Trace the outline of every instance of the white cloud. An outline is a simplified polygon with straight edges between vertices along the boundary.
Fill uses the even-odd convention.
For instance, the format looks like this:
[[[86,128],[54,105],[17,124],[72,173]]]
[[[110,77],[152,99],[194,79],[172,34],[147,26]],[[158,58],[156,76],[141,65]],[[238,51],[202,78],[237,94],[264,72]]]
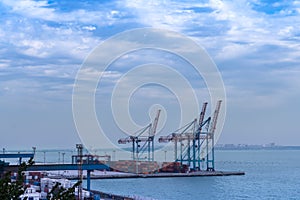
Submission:
[[[36,1],[28,0],[16,1],[4,0],[3,3],[4,3],[8,6],[12,7],[12,11],[15,12],[24,14],[27,16],[44,19],[48,20],[52,20],[56,18],[54,11],[56,11],[52,8],[49,8],[47,7],[48,5],[47,1]]]
[[[0,69],[3,68],[1,69],[6,68],[9,66],[9,65],[5,63],[0,63]]]
[[[210,51],[219,59],[231,59],[240,57],[250,52],[255,51],[265,45],[278,45],[278,47],[286,47],[293,48],[293,42],[285,40],[299,35],[299,31],[295,31],[295,27],[300,26],[299,16],[287,16],[283,15],[274,17],[265,13],[254,10],[252,4],[263,6],[262,2],[258,1],[251,1],[241,0],[231,1],[211,0],[207,3],[191,2],[190,3],[169,1],[126,1],[125,5],[137,15],[137,21],[144,24],[146,26],[150,26],[169,29],[185,33],[192,36]],[[190,7],[202,7],[211,8],[211,11],[202,13],[191,10]],[[285,10],[291,10],[294,5],[299,3],[296,1],[289,4],[292,5]],[[203,34],[207,28],[211,34]],[[281,4],[276,6],[280,8]]]
[[[10,65],[10,60],[6,59],[0,59],[0,69],[4,69],[9,67]]]
[[[8,6],[12,9],[11,13],[19,14],[26,18],[30,18],[34,19],[50,21],[57,23],[58,22],[71,22],[73,23],[96,24],[100,26],[110,25],[118,21],[119,17],[122,16],[120,12],[116,10],[110,10],[110,8],[101,7],[97,10],[85,10],[84,8],[75,10],[68,12],[63,12],[51,7],[48,1],[39,1],[29,0],[15,1],[5,0],[1,2]],[[91,26],[86,26],[89,27]]]
[[[29,76],[41,77],[56,78],[61,78],[72,79],[75,77],[78,66],[70,65],[65,65],[58,67],[57,65],[53,64],[48,64],[46,65],[32,65],[24,66],[19,68],[19,71]]]
[[[190,10],[182,10],[187,4],[168,1],[126,1],[125,4],[126,7],[136,13],[138,17],[137,19],[140,23],[157,28],[167,28],[173,30],[181,30],[181,28],[184,28],[184,24],[189,23],[195,17],[195,13]],[[199,4],[198,2],[197,6],[204,6],[204,4]]]
[[[94,26],[83,26],[82,28],[86,30],[92,31],[96,30],[96,27]]]
[[[278,35],[286,37],[288,37],[292,36],[292,31],[293,33],[294,27],[292,26],[287,26],[279,30]]]

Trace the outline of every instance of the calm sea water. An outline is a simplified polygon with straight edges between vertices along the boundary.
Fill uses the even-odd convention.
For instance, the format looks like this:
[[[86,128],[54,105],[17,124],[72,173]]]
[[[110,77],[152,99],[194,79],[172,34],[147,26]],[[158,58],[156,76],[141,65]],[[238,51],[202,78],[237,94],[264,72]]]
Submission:
[[[187,199],[277,199],[300,199],[300,150],[257,150],[243,151],[239,150],[231,151],[216,151],[216,170],[223,170],[234,171],[238,170],[247,172],[245,176],[211,177],[164,178],[148,179],[92,180],[92,189],[100,190],[104,192],[125,195],[136,195],[146,197],[150,199],[168,200]]]
[[[129,196],[141,196],[150,199],[164,200],[187,199],[277,199],[300,199],[300,150],[235,150],[231,151],[227,150],[218,150],[216,153],[216,170],[239,171],[246,171],[246,176],[210,177],[193,177],[171,178],[141,179],[128,179],[92,180],[91,185],[92,189],[99,190],[104,192]],[[36,153],[36,161],[40,163],[61,162],[70,162],[71,155],[77,154],[75,150],[61,151],[53,150],[53,152],[45,152],[41,151]],[[115,153],[109,151],[105,152],[97,152],[100,154],[110,154],[114,161],[125,157],[119,152]],[[168,161],[173,160],[173,151],[168,151],[166,155]],[[165,154],[156,154],[156,159],[164,161]]]

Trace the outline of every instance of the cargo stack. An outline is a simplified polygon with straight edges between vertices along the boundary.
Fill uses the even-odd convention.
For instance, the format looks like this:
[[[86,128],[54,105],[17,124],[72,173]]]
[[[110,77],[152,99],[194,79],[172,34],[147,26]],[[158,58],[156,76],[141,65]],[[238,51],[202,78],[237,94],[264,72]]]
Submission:
[[[159,169],[159,172],[168,173],[184,173],[188,172],[189,168],[189,166],[188,165],[182,164],[179,162],[163,162],[162,166],[163,167]]]
[[[28,186],[30,185],[36,189],[36,191],[40,191],[40,183],[42,178],[44,178],[44,172],[38,172],[30,171],[26,171],[24,174],[24,184]],[[17,180],[17,176],[18,176],[17,172],[12,172],[11,175],[11,179],[13,182]]]
[[[159,166],[157,162],[147,161],[140,161],[126,160],[123,160],[119,161],[114,161],[110,162],[110,167],[112,171],[130,173],[147,174],[156,172],[159,168]]]
[[[30,171],[29,174],[29,184],[31,185],[40,187],[40,183],[42,178],[44,178],[44,173],[42,172],[38,172]],[[36,190],[39,191],[40,191],[40,188],[35,187]]]

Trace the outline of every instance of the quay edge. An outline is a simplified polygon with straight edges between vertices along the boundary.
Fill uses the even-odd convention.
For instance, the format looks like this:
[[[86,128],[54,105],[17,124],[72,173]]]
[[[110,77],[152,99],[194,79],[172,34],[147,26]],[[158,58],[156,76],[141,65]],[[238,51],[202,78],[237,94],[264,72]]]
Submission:
[[[163,173],[143,174],[126,173],[118,174],[114,174],[94,175],[89,178],[91,179],[117,179],[136,178],[158,178],[187,177],[200,177],[219,176],[240,176],[245,175],[245,172],[241,171],[198,171],[200,172],[184,173]],[[75,180],[79,178],[76,176],[64,176],[64,178],[71,179]],[[85,175],[83,179],[86,179]]]

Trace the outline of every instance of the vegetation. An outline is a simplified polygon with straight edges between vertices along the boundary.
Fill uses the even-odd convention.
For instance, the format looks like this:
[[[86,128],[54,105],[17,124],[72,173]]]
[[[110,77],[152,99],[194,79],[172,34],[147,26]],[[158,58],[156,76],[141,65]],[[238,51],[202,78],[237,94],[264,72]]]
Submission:
[[[55,185],[47,196],[47,199],[50,200],[76,200],[75,192],[75,188],[80,185],[81,182],[79,180],[77,183],[73,185],[73,187],[66,189],[61,186],[60,183],[56,183],[56,185]]]
[[[27,163],[25,162],[21,163],[21,164],[18,169],[16,180],[14,181],[11,180],[11,171],[7,172],[3,174],[0,180],[0,200],[18,200],[21,195],[25,193],[27,187],[24,183],[25,172],[29,166],[33,165],[34,163],[33,159],[30,159]],[[59,183],[55,185],[47,196],[47,200],[75,200],[75,189],[81,182],[79,181],[70,188],[67,189],[62,187]]]
[[[17,178],[16,176],[16,181],[12,181],[11,178],[11,173],[10,171],[5,173],[0,180],[0,199],[3,200],[18,200],[20,196],[21,195],[25,193],[26,187],[23,183],[24,183],[24,171],[26,171],[27,167],[33,165],[34,163],[33,159],[30,159],[27,164],[26,162],[21,163],[18,169]]]

